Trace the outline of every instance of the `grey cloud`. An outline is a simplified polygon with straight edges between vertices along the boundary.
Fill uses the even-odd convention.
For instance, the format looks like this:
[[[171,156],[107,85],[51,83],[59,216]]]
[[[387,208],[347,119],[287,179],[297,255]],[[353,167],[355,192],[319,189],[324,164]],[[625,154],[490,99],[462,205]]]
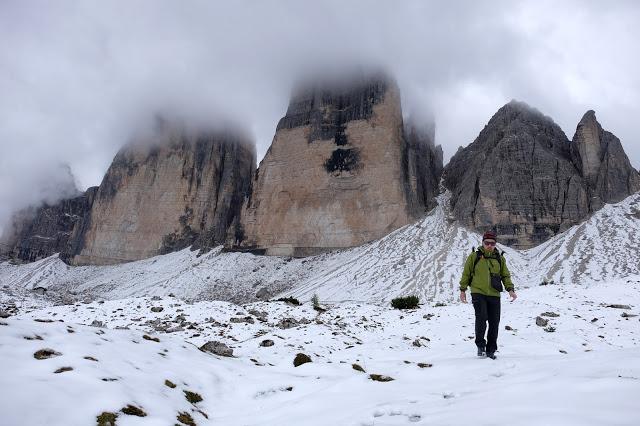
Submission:
[[[7,211],[36,201],[46,182],[55,182],[61,164],[69,164],[81,189],[98,184],[113,156],[139,126],[163,110],[200,123],[238,122],[254,135],[259,160],[270,144],[278,120],[285,112],[291,87],[301,74],[319,70],[329,71],[351,64],[379,65],[394,74],[401,88],[405,113],[414,119],[435,117],[437,143],[444,145],[445,162],[459,146],[470,143],[498,108],[513,98],[527,102],[555,119],[571,138],[582,113],[593,108],[604,127],[619,136],[635,167],[640,166],[640,147],[636,141],[640,86],[637,54],[639,7],[636,2],[531,1],[521,2],[326,1],[322,2],[284,1],[181,2],[137,1],[86,2],[4,1],[0,3],[0,162],[0,224],[6,220]]]

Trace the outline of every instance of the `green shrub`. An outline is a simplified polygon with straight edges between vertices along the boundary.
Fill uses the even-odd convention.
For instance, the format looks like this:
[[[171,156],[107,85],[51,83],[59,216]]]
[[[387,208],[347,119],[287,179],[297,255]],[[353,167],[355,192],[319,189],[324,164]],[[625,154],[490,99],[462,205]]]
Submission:
[[[116,420],[118,416],[118,414],[110,412],[104,412],[97,416],[97,426],[115,426],[116,424]]]
[[[185,397],[190,403],[195,404],[202,401],[203,399],[201,395],[192,391],[184,390]]]
[[[405,297],[400,297],[392,299],[391,304],[393,308],[398,309],[416,309],[419,305],[419,298],[416,296],[409,296]]]
[[[179,412],[178,417],[177,415],[177,420],[181,423],[188,426],[196,426],[195,422],[189,413],[185,412]]]
[[[140,417],[145,417],[148,415],[140,408],[130,404],[120,410],[125,414]]]

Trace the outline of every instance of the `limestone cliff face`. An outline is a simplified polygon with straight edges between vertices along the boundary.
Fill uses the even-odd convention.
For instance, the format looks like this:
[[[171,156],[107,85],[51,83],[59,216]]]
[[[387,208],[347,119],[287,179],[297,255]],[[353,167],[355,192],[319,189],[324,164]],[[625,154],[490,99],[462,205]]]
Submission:
[[[188,246],[207,247],[222,243],[240,211],[242,201],[248,192],[252,175],[255,169],[255,150],[253,145],[243,138],[231,133],[200,133],[192,135],[184,131],[164,128],[153,140],[153,145],[137,144],[126,147],[118,153],[106,174],[97,192],[89,220],[74,234],[71,262],[76,265],[89,264],[110,264],[141,259],[181,249]]]
[[[441,145],[435,146],[435,126],[432,122],[428,128],[416,125],[417,124],[409,120],[404,126],[403,171],[405,175],[405,183],[408,206],[413,216],[417,216],[434,208],[437,204],[435,198],[439,193],[439,185],[443,170],[443,153]]]
[[[64,257],[70,249],[70,243],[74,230],[88,217],[91,207],[96,188],[91,188],[76,197],[65,199],[53,204],[45,204],[39,207],[31,207],[20,211],[15,214],[9,227],[11,234],[4,237],[6,255],[16,261],[25,262],[31,262],[59,253]]]
[[[570,144],[565,134],[552,120],[523,103],[513,101],[499,109],[472,144],[458,151],[444,170],[444,184],[452,193],[451,204],[452,212],[464,225],[479,231],[494,229],[499,233],[501,242],[519,248],[527,248],[538,244],[584,219],[589,213],[588,196],[583,178],[572,162],[570,156]]]
[[[445,169],[443,177],[444,185],[452,191],[451,206],[454,216],[467,226],[480,232],[492,229],[498,232],[501,242],[519,248],[530,248],[580,222],[609,202],[616,202],[640,190],[638,174],[631,166],[619,140],[601,128],[592,111],[587,112],[579,124],[572,143],[552,120],[523,103],[512,101],[496,113],[471,145],[458,150]]]
[[[338,248],[356,246],[380,237],[412,221],[433,204],[433,179],[430,174],[425,178],[415,175],[427,169],[426,161],[438,162],[437,153],[427,158],[436,148],[415,137],[410,144],[405,141],[399,91],[394,81],[379,76],[372,78],[364,78],[346,88],[321,88],[305,89],[292,98],[286,114],[279,122],[273,142],[255,175],[252,192],[244,207],[239,230],[227,244],[234,249],[254,250],[268,254],[303,256]]]
[[[585,113],[578,125],[571,143],[571,154],[573,162],[581,172],[587,184],[591,210],[596,210],[600,208],[606,203],[615,203],[640,190],[640,175],[631,165],[627,156],[618,138],[610,132],[604,130],[596,119],[595,112],[591,110]]]

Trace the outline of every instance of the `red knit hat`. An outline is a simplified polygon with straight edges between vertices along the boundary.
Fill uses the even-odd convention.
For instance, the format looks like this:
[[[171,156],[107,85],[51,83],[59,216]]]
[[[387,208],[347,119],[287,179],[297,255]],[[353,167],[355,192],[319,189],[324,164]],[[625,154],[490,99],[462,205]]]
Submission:
[[[484,233],[483,236],[482,240],[492,240],[497,241],[497,236],[495,232],[493,231],[488,231]]]

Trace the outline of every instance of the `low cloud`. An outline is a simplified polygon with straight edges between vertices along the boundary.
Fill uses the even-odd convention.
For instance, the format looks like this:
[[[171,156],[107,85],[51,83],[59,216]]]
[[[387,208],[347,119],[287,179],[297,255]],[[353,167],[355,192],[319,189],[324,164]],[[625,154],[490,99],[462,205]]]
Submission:
[[[601,124],[620,138],[636,169],[640,164],[636,119],[640,114],[640,82],[636,42],[639,38],[640,5],[631,1],[609,2],[586,1],[458,2],[451,4],[417,1],[327,1],[312,3],[293,1],[255,2],[164,1],[108,2],[4,1],[0,5],[0,103],[0,224],[6,222],[8,211],[35,202],[60,173],[60,164],[69,164],[81,189],[98,184],[116,151],[128,140],[139,125],[168,106],[179,115],[205,124],[227,119],[240,124],[255,138],[259,160],[270,145],[277,122],[286,110],[291,86],[302,73],[349,64],[375,64],[393,73],[401,88],[405,113],[414,119],[435,117],[437,143],[442,145],[446,162],[459,146],[470,143],[497,109],[512,98],[525,101],[556,120],[570,139],[584,111],[595,109]]]

